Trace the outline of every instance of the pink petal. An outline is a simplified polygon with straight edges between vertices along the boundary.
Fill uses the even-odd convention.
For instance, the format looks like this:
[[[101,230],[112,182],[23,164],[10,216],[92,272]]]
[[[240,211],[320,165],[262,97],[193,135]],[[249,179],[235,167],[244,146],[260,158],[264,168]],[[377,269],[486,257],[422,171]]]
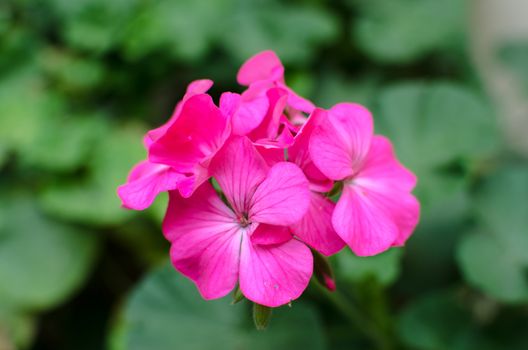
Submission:
[[[298,165],[303,171],[310,182],[311,188],[312,190],[320,192],[326,192],[332,189],[333,185],[333,181],[326,177],[313,163],[309,150],[309,142],[313,131],[320,122],[325,120],[327,116],[327,112],[321,109],[315,109],[306,122],[302,127],[296,136],[293,145],[288,150],[288,156],[290,161]]]
[[[272,50],[267,50],[254,55],[245,62],[240,69],[237,75],[237,81],[239,84],[247,86],[254,82],[261,80],[270,80],[274,81],[282,78],[284,71],[284,69],[280,60],[276,54]]]
[[[395,187],[404,191],[411,191],[416,185],[417,180],[415,175],[401,164],[396,157],[392,144],[388,139],[382,136],[375,135],[372,140],[372,144],[362,169],[355,178],[355,183],[365,186],[380,188],[380,190],[389,189]]]
[[[288,92],[288,105],[295,109],[309,114],[312,113],[316,106],[310,101],[300,96],[285,84],[279,81],[276,86],[286,89]]]
[[[392,216],[389,208],[383,204],[384,198],[375,193],[369,192],[358,186],[349,185],[345,185],[343,191],[334,211],[332,218],[332,224],[339,236],[343,239],[356,255],[361,256],[369,256],[378,254],[386,250],[393,245],[399,235],[399,230]]]
[[[259,126],[264,118],[267,112],[269,104],[268,99],[265,95],[256,97],[249,99],[243,95],[241,96],[237,94],[227,92],[221,95],[220,108],[223,110],[228,110],[231,117],[232,129],[233,134],[242,136],[247,134]]]
[[[291,163],[282,162],[276,164],[271,168],[264,181],[259,185],[254,194],[252,199],[252,203],[249,214],[250,219],[257,222],[275,225],[290,225],[302,219],[308,209],[310,197],[310,193],[307,180],[299,167]]]
[[[257,245],[273,245],[285,243],[293,238],[292,234],[289,228],[285,226],[279,226],[264,224],[259,224],[255,231],[250,236],[252,244]]]
[[[360,169],[368,152],[372,138],[373,128],[372,116],[368,110],[360,105],[348,103],[342,103],[334,106],[328,113],[328,117],[326,121],[320,123],[314,130],[310,139],[309,150],[313,161],[320,171],[329,178],[335,180],[341,180],[354,174]]]
[[[257,187],[265,178],[268,171],[268,166],[247,137],[234,137],[227,141],[222,149],[213,160],[210,167],[211,175],[216,179],[227,199],[237,213],[238,214],[247,214],[250,206],[250,200]]]
[[[172,166],[179,172],[184,173],[193,173],[197,165],[207,163],[224,143],[229,134],[230,130],[227,117],[215,106],[210,96],[205,94],[199,94],[188,99],[184,104],[177,120],[169,127],[164,135],[152,144],[149,150],[149,158],[152,162],[164,164]]]
[[[278,136],[281,123],[281,117],[286,106],[288,94],[285,90],[277,88],[273,88],[268,90],[266,94],[269,104],[268,110],[260,125],[249,134],[250,139],[254,141],[265,139],[275,140]]]
[[[253,245],[250,239],[244,237],[241,248],[240,269],[240,287],[243,294],[251,301],[270,307],[278,307],[298,298],[308,285],[313,269],[313,258],[309,249],[302,243],[293,239],[281,245]]]
[[[170,192],[169,205],[163,224],[163,231],[166,237],[171,243],[171,260],[175,268],[190,279],[194,281],[204,299],[212,299],[222,297],[229,293],[234,287],[238,278],[239,252],[242,236],[242,232],[234,214],[219,198],[210,184],[206,183],[198,189],[190,199],[184,199],[175,192]]]
[[[332,215],[335,206],[333,202],[318,193],[312,192],[309,208],[302,220],[291,226],[292,232],[304,242],[323,254],[327,256],[335,254],[345,246],[345,242],[341,239],[335,231],[332,225]]]
[[[163,136],[170,125],[172,125],[178,117],[184,102],[194,95],[206,93],[213,85],[213,81],[208,79],[203,79],[199,80],[196,80],[190,83],[187,88],[184,96],[181,102],[178,103],[171,117],[168,122],[161,126],[155,129],[151,130],[145,135],[144,142],[146,148],[148,149],[150,145],[162,136]]]
[[[286,160],[285,157],[285,152],[283,148],[269,147],[261,145],[255,144],[254,144],[256,148],[259,153],[264,159],[265,161],[270,167],[274,165],[279,162],[283,162]]]
[[[416,176],[399,162],[396,157],[392,146],[389,140],[382,136],[374,136],[371,147],[363,168],[354,180],[354,184],[361,187],[366,191],[377,193],[378,197],[383,198],[383,204],[390,212],[400,232],[397,239],[393,244],[398,246],[403,245],[409,237],[419,221],[420,209],[419,203],[416,199],[410,192],[416,185]]]
[[[180,187],[184,182],[188,181],[186,176],[177,172],[170,167],[163,165],[150,163],[146,160],[139,163],[134,167],[129,176],[126,184],[119,186],[117,192],[122,201],[123,206],[130,209],[139,210],[143,210],[150,206],[158,194],[162,192],[176,189]]]

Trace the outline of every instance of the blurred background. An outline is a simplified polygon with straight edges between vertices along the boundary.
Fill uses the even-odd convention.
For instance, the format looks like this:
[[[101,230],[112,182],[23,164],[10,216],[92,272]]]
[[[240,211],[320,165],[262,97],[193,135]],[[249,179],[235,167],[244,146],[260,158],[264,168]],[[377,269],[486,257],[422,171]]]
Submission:
[[[528,349],[528,21],[526,0],[303,0],[0,0],[0,349],[72,350],[97,349],[124,350],[367,349]],[[391,137],[401,161],[419,175],[416,193],[423,205],[421,224],[404,249],[393,249],[377,257],[359,258],[345,250],[332,259],[340,297],[329,297],[312,285],[300,300],[275,312],[268,331],[255,332],[248,302],[230,306],[230,299],[204,303],[193,286],[168,265],[168,244],[162,237],[160,226],[167,198],[163,197],[144,213],[123,210],[115,192],[133,164],[146,156],[141,143],[143,133],[167,120],[189,81],[207,77],[216,81],[212,94],[216,99],[223,90],[240,91],[234,79],[238,68],[250,55],[265,49],[274,49],[285,63],[287,84],[325,109],[342,100],[362,103],[374,112],[377,132]],[[343,311],[353,306],[365,327],[357,327]]]

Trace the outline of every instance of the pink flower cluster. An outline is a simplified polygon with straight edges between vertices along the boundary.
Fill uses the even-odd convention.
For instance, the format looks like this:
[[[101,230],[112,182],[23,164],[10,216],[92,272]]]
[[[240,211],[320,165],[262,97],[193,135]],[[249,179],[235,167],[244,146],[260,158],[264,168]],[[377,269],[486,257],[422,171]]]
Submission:
[[[164,235],[171,243],[170,257],[175,268],[194,282],[205,299],[222,298],[238,285],[244,296],[253,302],[271,307],[283,305],[299,297],[308,285],[313,271],[313,256],[309,247],[327,256],[337,253],[346,245],[358,256],[371,256],[404,244],[418,223],[420,205],[411,193],[416,183],[416,177],[399,163],[389,140],[373,133],[373,120],[369,111],[356,103],[340,103],[328,110],[316,108],[313,103],[299,96],[285,84],[283,66],[274,52],[264,51],[249,59],[238,72],[237,81],[248,88],[242,93],[223,92],[217,107],[207,92],[213,83],[209,80],[194,81],[188,87],[185,95],[166,124],[147,133],[143,142],[148,151],[148,159],[136,165],[130,174],[127,183],[119,187],[118,193],[125,207],[138,210],[146,209],[160,192],[169,191],[169,204],[163,224]],[[329,192],[340,195],[336,204],[329,199]]]

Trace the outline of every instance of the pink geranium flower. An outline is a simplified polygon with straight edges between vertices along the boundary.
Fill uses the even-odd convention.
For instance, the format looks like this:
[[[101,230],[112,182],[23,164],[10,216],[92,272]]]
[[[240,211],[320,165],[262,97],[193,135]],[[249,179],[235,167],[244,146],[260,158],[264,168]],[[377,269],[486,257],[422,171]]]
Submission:
[[[416,177],[399,163],[394,154],[392,146],[386,138],[373,135],[373,123],[371,113],[359,104],[341,103],[329,110],[326,119],[318,124],[313,131],[309,144],[309,152],[314,163],[321,172],[330,179],[343,182],[343,190],[332,216],[332,223],[335,230],[357,255],[366,256],[378,254],[393,246],[403,245],[417,224],[419,216],[419,203],[411,193],[416,184]]]
[[[271,307],[285,304],[299,297],[307,286],[312,273],[313,258],[309,249],[294,237],[286,226],[302,219],[308,208],[309,197],[308,182],[300,169],[292,163],[280,162],[269,168],[247,138],[235,138],[227,143],[211,164],[211,172],[221,188],[229,205],[223,202],[209,183],[205,183],[187,200],[174,191],[170,193],[169,207],[163,225],[165,236],[171,243],[171,259],[176,269],[195,282],[204,299],[212,299],[224,296],[235,287],[237,280],[243,294],[249,299],[257,303]]]

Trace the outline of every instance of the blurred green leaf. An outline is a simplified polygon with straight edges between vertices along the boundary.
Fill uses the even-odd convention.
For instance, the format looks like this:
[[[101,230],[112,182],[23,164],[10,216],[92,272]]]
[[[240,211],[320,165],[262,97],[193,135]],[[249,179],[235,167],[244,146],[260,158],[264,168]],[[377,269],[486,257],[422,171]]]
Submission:
[[[368,257],[362,257],[356,256],[346,248],[345,250],[339,253],[336,257],[338,263],[339,275],[344,279],[351,282],[360,282],[367,281],[373,278],[383,285],[390,285],[398,278],[400,271],[400,261],[402,254],[401,249],[391,249],[379,255]]]
[[[48,117],[39,121],[40,128],[40,132],[35,135],[34,139],[20,149],[21,163],[27,166],[31,166],[52,171],[66,171],[73,170],[85,165],[86,160],[95,147],[95,143],[100,136],[106,129],[106,124],[100,115],[72,116],[63,116],[51,115]]]
[[[72,92],[83,91],[95,88],[103,79],[105,73],[104,68],[100,61],[93,60],[77,56],[67,52],[56,49],[49,48],[40,51],[41,57],[39,57],[40,63],[43,67],[44,71],[54,79],[58,84],[60,88],[68,92]]]
[[[129,57],[134,58],[142,57],[153,51],[163,50],[173,56],[188,61],[199,59],[207,52],[215,36],[220,33],[224,33],[224,22],[229,13],[226,7],[230,6],[233,0],[203,1],[183,0],[177,1],[161,0],[148,3],[138,11],[127,28],[124,43],[125,54]]]
[[[283,62],[289,63],[309,61],[314,52],[315,46],[332,40],[337,34],[337,20],[321,8],[313,8],[306,6],[295,6],[279,5],[278,3],[257,1],[253,2],[241,1],[236,4],[226,31],[230,35],[222,35],[220,39],[240,63],[255,53],[267,49],[275,50]]]
[[[62,101],[57,95],[45,92],[42,80],[38,77],[38,69],[34,66],[26,66],[26,67],[12,71],[9,75],[5,76],[0,83],[0,131],[0,139],[6,148],[16,149],[27,145],[33,141],[38,133],[42,132],[39,128],[39,121],[44,119],[50,115],[60,113],[62,106]]]
[[[12,349],[27,348],[34,338],[36,325],[34,318],[24,313],[5,306],[0,305],[0,349]]]
[[[524,90],[526,95],[528,95],[528,41],[522,42],[511,42],[503,44],[498,50],[498,56],[504,66],[510,69],[511,73],[518,79]]]
[[[505,302],[528,302],[528,279],[526,275],[528,268],[528,207],[528,166],[523,166],[504,167],[486,181],[481,191],[477,196],[477,214],[480,220],[480,231],[469,234],[463,237],[457,251],[458,261],[467,281],[487,293]]]
[[[429,295],[416,300],[405,308],[400,315],[398,322],[398,333],[408,348],[426,350],[463,349],[469,350],[464,345],[471,329],[471,320],[470,315],[461,305],[454,294],[450,292],[440,292],[435,294]]]
[[[67,297],[85,280],[95,259],[97,250],[97,241],[96,237],[61,223],[53,221],[45,217],[36,207],[32,198],[23,194],[7,195],[5,191],[1,194],[9,200],[0,202],[0,210],[4,215],[0,228],[0,298],[0,302],[20,306],[29,309],[33,308],[40,309],[52,306],[62,301]]]
[[[91,116],[70,116],[66,110],[65,100],[58,94],[48,90],[37,68],[33,66],[27,66],[23,69],[16,70],[0,84],[0,135],[1,140],[0,153],[5,156],[9,150],[15,150],[21,157],[21,162],[25,165],[53,171],[62,171],[73,170],[81,165],[85,160],[104,124],[100,118]],[[30,99],[32,103],[28,103],[26,99]]]
[[[318,93],[316,94],[315,103],[323,108],[330,108],[334,105],[341,102],[350,102],[362,104],[368,108],[371,108],[374,100],[376,90],[379,88],[379,78],[375,76],[367,76],[360,78],[352,79],[348,79],[338,72],[332,71],[327,71],[318,84]]]
[[[390,1],[378,0],[357,0],[349,2],[356,4],[360,14],[353,23],[352,29],[354,41],[358,43],[359,47],[375,60],[390,63],[407,63],[419,58],[432,51],[445,48],[463,37],[465,30],[465,1],[455,0],[394,0]]]
[[[87,161],[89,172],[84,180],[74,179],[69,182],[62,182],[49,186],[43,193],[41,197],[42,206],[50,213],[61,218],[90,224],[105,225],[111,225],[121,223],[134,213],[122,208],[116,190],[119,185],[125,182],[128,173],[133,165],[145,157],[145,152],[141,143],[143,133],[146,127],[131,125],[124,125],[110,130],[102,135],[95,148],[93,157]]]
[[[225,350],[306,349],[327,349],[317,316],[311,308],[296,302],[292,308],[275,309],[271,324],[265,332],[257,332],[250,323],[250,311],[245,303],[230,305],[230,297],[214,301],[203,301],[193,284],[183,277],[168,264],[149,275],[133,293],[126,307],[121,323],[117,327],[117,334],[113,339],[113,350],[132,350],[137,349],[162,350],[182,347],[188,350],[214,349]]]
[[[78,0],[74,1],[62,0],[53,0],[48,3],[57,14],[58,14],[64,28],[60,33],[72,47],[93,52],[97,54],[105,52],[111,49],[119,43],[122,37],[125,27],[130,19],[138,1],[134,0],[116,0],[112,1],[98,0]]]
[[[498,148],[498,132],[492,109],[487,101],[472,91],[462,85],[445,82],[424,83],[414,82],[394,84],[384,89],[380,95],[378,101],[377,128],[380,133],[389,136],[394,143],[398,155],[402,162],[414,170],[428,170],[447,165],[456,160],[477,160],[488,156]]]

